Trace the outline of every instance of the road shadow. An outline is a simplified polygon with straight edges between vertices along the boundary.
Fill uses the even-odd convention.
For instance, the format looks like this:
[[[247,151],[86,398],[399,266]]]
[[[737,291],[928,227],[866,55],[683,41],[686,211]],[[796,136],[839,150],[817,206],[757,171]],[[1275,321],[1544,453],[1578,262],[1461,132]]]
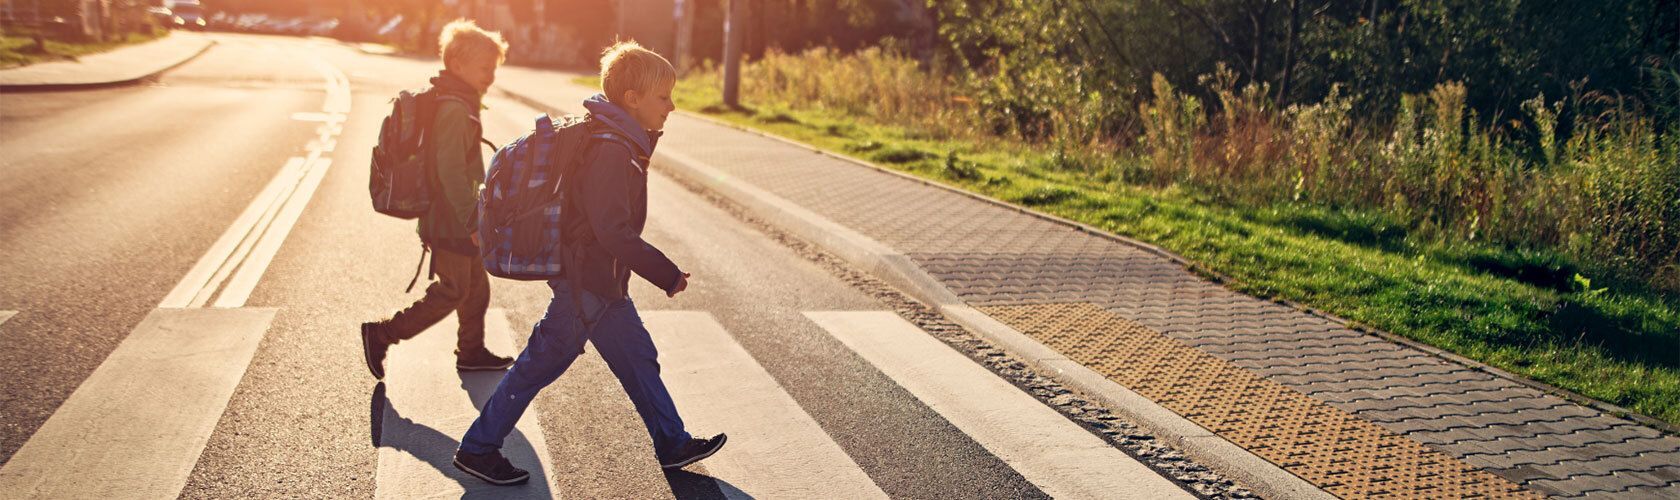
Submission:
[[[380,447],[385,409],[388,404],[386,397],[386,384],[382,381],[378,381],[374,387],[370,400],[370,441],[374,448]]]
[[[702,472],[693,472],[685,470],[667,470],[664,474],[674,496],[680,500],[710,500],[733,499],[749,499],[753,497],[730,484],[724,480],[707,475]]]
[[[514,486],[495,486],[454,468],[453,457],[460,444],[456,437],[405,416],[387,396],[386,383],[380,382],[373,388],[370,405],[370,437],[375,446],[405,453],[451,480],[463,491],[461,498],[552,498],[551,483],[541,465],[537,450],[525,435],[516,428],[505,440],[501,451],[514,465],[530,472],[531,476],[527,483]],[[464,415],[431,424],[453,429],[458,428],[463,433],[483,407],[485,401],[490,397],[504,372],[461,372],[459,385],[466,390],[475,410],[472,415]],[[417,475],[412,471],[391,470],[398,475],[393,480],[403,480]],[[395,490],[413,492],[406,487],[445,486],[441,485],[398,485]],[[432,490],[423,493],[433,496],[443,492]],[[401,464],[391,464],[386,469],[402,468]],[[387,484],[376,479],[379,485]]]

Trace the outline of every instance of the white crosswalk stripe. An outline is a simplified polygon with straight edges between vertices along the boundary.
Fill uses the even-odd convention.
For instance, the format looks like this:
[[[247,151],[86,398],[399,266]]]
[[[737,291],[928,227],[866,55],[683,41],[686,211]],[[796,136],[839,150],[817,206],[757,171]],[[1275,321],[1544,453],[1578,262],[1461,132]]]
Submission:
[[[515,426],[515,431],[506,438],[502,452],[515,466],[531,472],[529,483],[517,486],[493,486],[458,470],[451,463],[460,439],[506,372],[457,372],[454,357],[457,321],[452,315],[416,337],[392,347],[386,363],[386,400],[381,429],[375,497],[385,499],[486,497],[505,498],[554,498],[550,471],[554,471],[535,409],[533,405]],[[485,345],[494,353],[514,353],[510,327],[503,310],[491,308],[486,317]]]
[[[0,311],[0,325],[2,325],[18,313],[17,311]]]
[[[1178,486],[1082,428],[892,312],[809,312],[804,314],[1041,489],[1055,498],[1135,498],[1140,499],[1195,498]]]
[[[274,316],[274,309],[249,308],[241,309],[157,309],[148,315],[0,469],[0,498],[173,498],[178,496]]]
[[[754,358],[743,349],[708,312],[649,311],[641,314],[660,349],[665,381],[689,429],[729,433],[730,439],[723,451],[701,463],[727,496],[735,498],[886,498],[885,494]]]

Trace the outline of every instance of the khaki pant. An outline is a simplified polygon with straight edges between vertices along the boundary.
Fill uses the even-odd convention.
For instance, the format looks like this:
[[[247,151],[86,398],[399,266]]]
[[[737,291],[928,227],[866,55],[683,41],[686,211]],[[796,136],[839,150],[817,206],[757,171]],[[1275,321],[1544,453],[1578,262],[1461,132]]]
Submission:
[[[485,316],[489,300],[488,276],[476,256],[438,250],[433,250],[431,258],[431,271],[438,278],[427,287],[424,296],[383,323],[377,329],[387,342],[393,344],[413,337],[442,320],[451,312],[455,312],[459,320],[457,354],[483,350]]]

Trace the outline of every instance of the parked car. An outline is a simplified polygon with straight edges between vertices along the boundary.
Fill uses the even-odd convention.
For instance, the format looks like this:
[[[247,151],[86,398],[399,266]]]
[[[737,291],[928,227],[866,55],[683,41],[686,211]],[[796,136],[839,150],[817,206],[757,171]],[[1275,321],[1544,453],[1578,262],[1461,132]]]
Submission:
[[[146,9],[146,14],[157,26],[170,27],[174,25],[173,19],[174,15],[169,8],[161,6],[154,6]]]
[[[172,15],[172,24],[175,28],[201,31],[206,28],[207,23],[203,6],[196,2],[173,2],[168,9]]]

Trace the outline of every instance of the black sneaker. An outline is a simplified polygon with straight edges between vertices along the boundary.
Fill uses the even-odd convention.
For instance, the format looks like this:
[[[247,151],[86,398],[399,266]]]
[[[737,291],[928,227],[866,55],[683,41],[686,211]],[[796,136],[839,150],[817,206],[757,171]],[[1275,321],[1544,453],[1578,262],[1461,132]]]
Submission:
[[[390,345],[374,330],[378,327],[376,323],[362,323],[361,328],[361,337],[365,361],[369,370],[376,379],[382,379],[384,375],[384,362]]]
[[[485,349],[481,348],[477,350],[465,353],[457,353],[457,367],[460,371],[502,370],[508,368],[514,363],[514,359],[510,357],[497,356]]]
[[[660,461],[663,469],[678,469],[707,458],[721,449],[727,440],[726,434],[721,433],[709,439],[693,438],[679,446],[678,450],[668,459]]]
[[[492,484],[502,486],[524,484],[529,478],[529,473],[514,466],[496,450],[483,454],[476,454],[458,450],[454,456],[453,463],[456,468]]]

